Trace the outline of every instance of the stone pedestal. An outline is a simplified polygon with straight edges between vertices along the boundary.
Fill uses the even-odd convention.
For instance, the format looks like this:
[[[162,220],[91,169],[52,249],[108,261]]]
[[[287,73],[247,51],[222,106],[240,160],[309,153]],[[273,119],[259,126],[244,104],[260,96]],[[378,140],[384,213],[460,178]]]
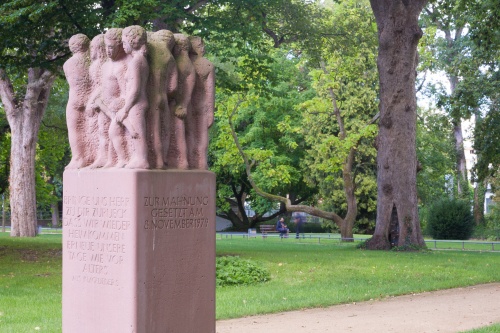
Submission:
[[[215,175],[207,171],[185,171],[106,169],[102,170],[67,170],[64,174],[63,231],[63,333],[128,333],[153,333],[157,332],[180,333],[194,333],[215,332]]]

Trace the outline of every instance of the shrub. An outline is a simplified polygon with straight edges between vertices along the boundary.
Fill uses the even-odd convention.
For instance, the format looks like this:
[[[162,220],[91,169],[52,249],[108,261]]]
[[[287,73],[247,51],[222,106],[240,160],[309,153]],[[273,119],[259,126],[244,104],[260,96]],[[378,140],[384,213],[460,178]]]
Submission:
[[[249,285],[267,281],[270,279],[270,275],[268,271],[250,260],[242,259],[237,256],[225,256],[216,258],[216,285],[219,286],[242,285]]]
[[[309,223],[304,223],[302,226],[302,232],[305,233],[325,233],[326,231],[321,224],[317,223],[311,223],[307,222]],[[296,224],[292,222],[290,222],[286,225],[289,227],[290,233],[295,233],[296,231]]]
[[[443,199],[430,206],[427,217],[427,223],[428,233],[435,239],[450,239],[465,240],[471,237],[474,228],[474,224],[470,206],[467,201],[447,198],[449,199]]]
[[[474,231],[474,237],[481,239],[485,239],[489,241],[496,241],[500,240],[500,206],[496,205],[492,205],[491,210],[485,217],[485,223],[476,227]]]

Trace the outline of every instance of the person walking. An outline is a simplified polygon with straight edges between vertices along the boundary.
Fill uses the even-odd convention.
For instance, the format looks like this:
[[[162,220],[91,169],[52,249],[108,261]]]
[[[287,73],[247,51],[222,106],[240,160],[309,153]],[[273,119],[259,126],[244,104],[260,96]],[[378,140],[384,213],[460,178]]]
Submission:
[[[292,218],[294,221],[296,228],[296,239],[298,239],[300,238],[300,234],[301,232],[304,239],[303,229],[303,226],[306,221],[306,214],[303,212],[293,212],[292,214]]]

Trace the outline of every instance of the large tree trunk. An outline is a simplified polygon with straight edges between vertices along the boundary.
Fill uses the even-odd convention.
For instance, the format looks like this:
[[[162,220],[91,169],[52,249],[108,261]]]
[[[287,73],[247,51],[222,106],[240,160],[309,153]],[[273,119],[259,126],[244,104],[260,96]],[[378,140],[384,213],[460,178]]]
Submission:
[[[467,198],[468,194],[468,186],[467,188],[468,181],[466,163],[465,153],[464,148],[464,141],[462,127],[462,121],[460,115],[453,115],[453,137],[455,145],[456,155],[456,174],[457,178],[456,181],[457,187],[456,187],[458,196],[461,197],[465,195]],[[458,82],[458,77],[454,75],[449,77],[451,95],[453,95],[456,89]]]
[[[55,228],[59,226],[60,219],[59,215],[60,215],[58,204],[56,201],[55,203],[51,203],[51,226]]]
[[[355,194],[355,186],[353,172],[352,170],[354,161],[355,149],[351,148],[347,158],[343,166],[343,173],[344,191],[346,196],[347,206],[347,212],[342,224],[340,228],[341,236],[342,240],[347,241],[354,241],[353,236],[353,228],[354,224],[357,214],[357,202]]]
[[[418,25],[418,18],[427,0],[370,0],[376,20],[379,36],[379,44],[378,65],[380,85],[380,114],[377,163],[378,167],[377,182],[378,186],[377,219],[374,235],[367,243],[367,249],[389,249],[393,246],[420,247],[426,246],[421,231],[418,215],[416,177],[417,169],[416,146],[416,118],[417,112],[415,82],[417,61],[417,45],[423,33]]]
[[[28,80],[25,94],[22,101],[17,99],[12,85],[5,71],[0,69],[0,94],[4,105],[11,131],[10,192],[11,218],[11,236],[18,237],[36,237],[37,226],[35,180],[35,155],[40,123],[45,110],[52,85],[55,77],[50,71],[31,67],[28,71]]]
[[[474,190],[474,198],[473,213],[474,221],[476,225],[480,225],[484,223],[484,205],[486,190],[486,186],[482,185],[484,184],[480,182],[478,182],[475,187]]]

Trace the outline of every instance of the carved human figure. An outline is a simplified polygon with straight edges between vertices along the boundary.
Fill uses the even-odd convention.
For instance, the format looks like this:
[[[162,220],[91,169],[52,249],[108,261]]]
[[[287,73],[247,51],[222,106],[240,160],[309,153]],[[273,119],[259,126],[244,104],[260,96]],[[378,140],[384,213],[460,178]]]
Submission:
[[[133,143],[133,150],[131,158],[125,167],[133,169],[148,169],[149,167],[147,148],[146,129],[146,113],[148,109],[148,98],[146,90],[149,73],[149,65],[146,57],[147,51],[146,42],[147,38],[146,31],[140,26],[134,25],[123,29],[122,35],[123,49],[127,55],[126,59],[125,86],[125,104],[117,113],[115,119],[111,121],[110,131],[120,132],[116,127],[125,126],[129,130]],[[119,147],[115,146],[115,149],[122,149]],[[127,118],[128,124],[124,123]]]
[[[213,124],[215,104],[215,72],[214,65],[207,59],[203,57],[205,53],[204,44],[200,37],[190,37],[192,49],[191,59],[196,73],[194,87],[191,100],[191,112],[187,113],[186,124],[186,129],[188,156],[188,161],[190,169],[208,169],[207,159],[208,141],[208,129]]]
[[[69,97],[66,109],[66,115],[68,130],[68,135],[72,156],[70,163],[65,167],[68,169],[76,169],[84,167],[89,163],[85,140],[85,106],[89,97],[90,89],[89,70],[90,64],[90,60],[88,51],[89,47],[89,38],[83,34],[78,34],[71,37],[69,41],[69,48],[73,55],[64,63],[63,68],[65,75],[69,85]]]
[[[104,34],[100,34],[95,36],[90,43],[90,51],[91,63],[89,71],[92,89],[86,109],[86,113],[91,117],[97,117],[98,133],[98,143],[96,155],[94,162],[88,168],[98,168],[103,167],[107,163],[109,156],[109,138],[108,131],[110,124],[110,118],[103,109],[105,108],[102,104],[102,68],[107,59],[104,38]]]
[[[173,33],[167,30],[160,30],[154,33],[148,33],[148,56],[150,69],[148,85],[149,109],[148,125],[150,139],[149,143],[153,152],[153,167],[162,169],[165,165],[165,152],[168,148],[169,141],[162,139],[167,137],[164,127],[166,114],[170,113],[169,102],[169,98],[175,90],[177,86],[177,69],[176,62],[171,52],[175,43],[174,37]]]
[[[110,166],[124,167],[128,160],[128,155],[126,149],[126,142],[124,139],[125,131],[122,126],[115,126],[111,132],[111,125],[115,119],[117,112],[124,106],[125,86],[125,74],[127,69],[126,56],[122,43],[122,29],[118,28],[111,28],[105,33],[104,40],[106,51],[108,58],[102,67],[102,85],[101,98],[97,100],[101,111],[105,113],[111,121],[108,133],[111,144],[116,153],[117,161],[115,162],[108,154],[108,159],[104,167],[112,167]]]
[[[190,48],[191,48],[188,37],[181,34],[175,34],[175,44],[173,53],[176,61],[178,72],[178,84],[174,99],[170,104],[170,112],[167,118],[168,139],[168,150],[166,160],[168,168],[181,169],[188,169],[187,152],[185,129],[185,125],[184,121],[191,108],[191,97],[195,81],[195,74],[194,67],[189,57]]]

